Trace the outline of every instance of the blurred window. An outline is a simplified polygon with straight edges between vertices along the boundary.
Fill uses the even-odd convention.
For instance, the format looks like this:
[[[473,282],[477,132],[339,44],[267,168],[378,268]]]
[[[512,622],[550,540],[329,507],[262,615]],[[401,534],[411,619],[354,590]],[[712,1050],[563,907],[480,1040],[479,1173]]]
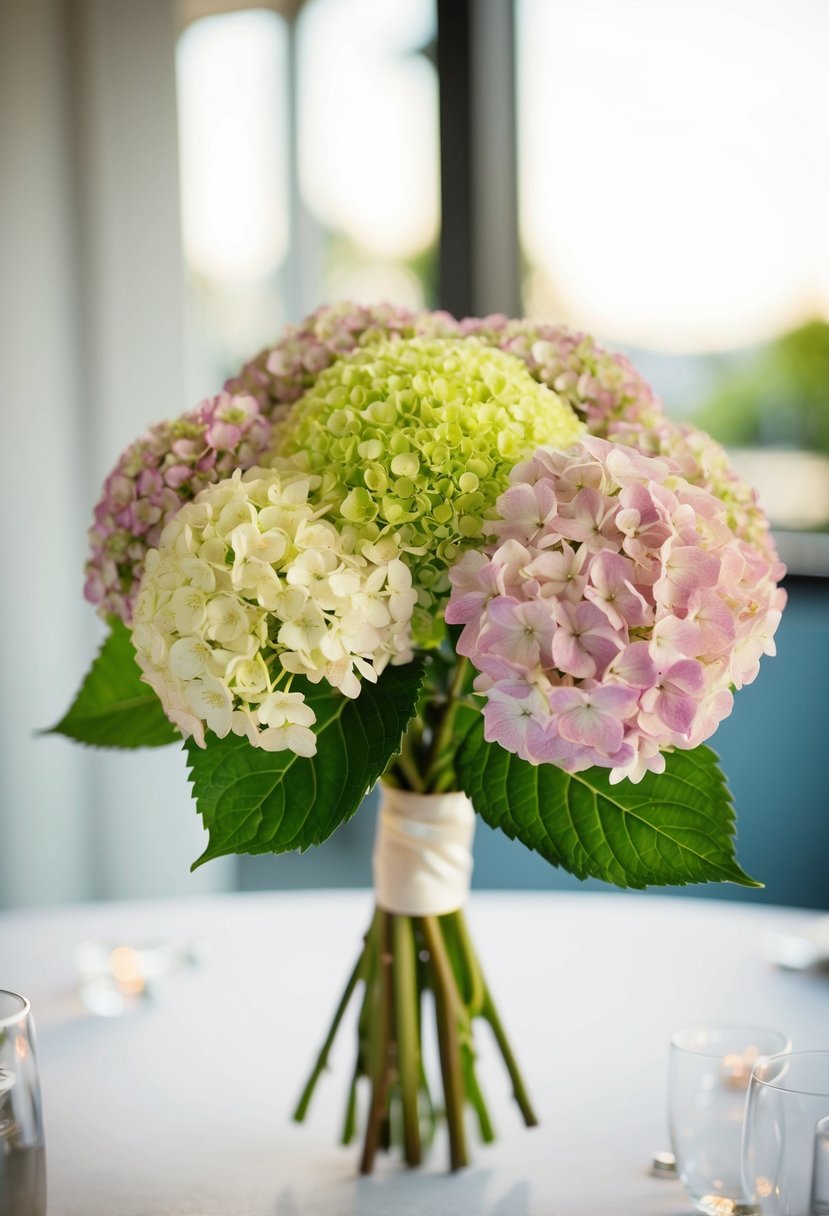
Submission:
[[[823,0],[671,0],[556,0],[517,0],[516,21],[520,235],[524,260],[524,310],[530,315],[567,322],[626,349],[663,396],[670,410],[700,425],[728,444],[778,527],[829,529],[829,136],[828,7]]]
[[[435,36],[435,0],[310,0],[302,8],[298,24],[299,102],[299,174],[302,199],[321,230],[324,252],[320,263],[320,299],[352,298],[367,304],[388,299],[414,308],[436,303],[436,246],[439,230],[439,167],[437,75],[426,53]]]
[[[190,21],[178,40],[177,67],[183,236],[188,280],[188,397],[193,400],[213,392],[247,357],[273,339],[286,321],[294,321],[324,302],[347,297],[366,303],[386,300],[413,307],[436,303],[436,245],[439,229],[438,79],[427,52],[435,37],[435,0],[319,0],[199,16],[199,0],[189,0],[185,10]]]
[[[188,392],[192,399],[213,393],[240,363],[272,338],[286,318],[284,274],[289,242],[288,26],[286,20],[275,12],[253,9],[205,17],[188,26],[179,38],[177,59],[182,227],[188,286]]]

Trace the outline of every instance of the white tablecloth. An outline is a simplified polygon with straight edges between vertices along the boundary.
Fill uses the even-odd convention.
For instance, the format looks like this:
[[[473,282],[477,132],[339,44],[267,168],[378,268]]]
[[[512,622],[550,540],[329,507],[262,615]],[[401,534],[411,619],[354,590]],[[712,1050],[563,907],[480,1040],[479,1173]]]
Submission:
[[[0,985],[28,994],[36,1012],[46,1125],[51,1216],[580,1216],[672,1216],[689,1210],[679,1184],[647,1176],[652,1151],[667,1147],[665,1112],[667,1045],[672,1030],[695,1020],[753,1021],[782,1028],[802,1048],[829,1047],[829,981],[816,975],[777,973],[763,959],[763,942],[768,931],[795,929],[810,919],[807,913],[729,903],[617,894],[484,894],[472,896],[469,918],[491,984],[524,1069],[542,1124],[524,1131],[486,1027],[481,1026],[482,1079],[500,1135],[494,1146],[475,1146],[475,1165],[458,1176],[445,1175],[445,1142],[436,1143],[425,1171],[415,1174],[386,1159],[370,1180],[356,1177],[357,1149],[336,1146],[353,1052],[354,1018],[347,1020],[304,1127],[292,1125],[287,1117],[329,1021],[371,911],[368,893],[304,893],[106,905],[0,915]],[[163,1000],[111,1021],[86,1015],[73,993],[75,946],[88,938],[135,944],[157,938],[197,941],[203,950],[204,964],[171,980]]]

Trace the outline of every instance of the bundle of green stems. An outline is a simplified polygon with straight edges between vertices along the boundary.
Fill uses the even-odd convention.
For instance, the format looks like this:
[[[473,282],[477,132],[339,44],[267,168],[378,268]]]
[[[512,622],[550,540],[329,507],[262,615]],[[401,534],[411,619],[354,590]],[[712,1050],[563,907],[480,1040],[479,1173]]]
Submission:
[[[450,1168],[456,1171],[469,1163],[466,1109],[472,1110],[482,1141],[491,1142],[496,1134],[477,1076],[473,1024],[477,1018],[488,1023],[504,1061],[519,1109],[528,1127],[537,1123],[519,1068],[473,946],[462,908],[440,916],[404,916],[377,907],[326,1037],[293,1116],[303,1122],[319,1078],[326,1069],[339,1026],[355,992],[362,986],[362,1001],[358,1020],[357,1051],[346,1107],[341,1141],[350,1145],[357,1133],[358,1084],[364,1079],[369,1082],[370,1100],[360,1167],[362,1173],[371,1173],[379,1150],[401,1146],[406,1164],[417,1167],[432,1139],[440,1116],[445,1116],[448,1131]],[[417,793],[439,794],[455,788],[452,759],[461,716],[478,712],[464,689],[468,676],[466,660],[431,663],[420,710],[403,739],[402,746],[383,781]],[[431,1002],[435,1016],[443,1100],[435,1101],[423,1060],[422,1029]]]

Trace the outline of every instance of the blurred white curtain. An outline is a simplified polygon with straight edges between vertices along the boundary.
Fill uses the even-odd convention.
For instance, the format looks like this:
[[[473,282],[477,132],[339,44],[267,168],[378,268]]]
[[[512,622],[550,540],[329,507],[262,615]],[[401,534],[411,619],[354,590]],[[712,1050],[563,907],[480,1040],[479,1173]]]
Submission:
[[[92,898],[192,893],[228,888],[234,873],[232,861],[213,863],[191,877],[187,868],[204,844],[178,748],[127,754],[99,753],[33,733],[61,717],[103,634],[81,596],[86,527],[103,478],[119,452],[148,422],[183,409],[183,278],[180,235],[175,77],[175,0],[6,0],[0,8],[0,265],[3,307],[0,343],[3,550],[0,691],[0,907]]]

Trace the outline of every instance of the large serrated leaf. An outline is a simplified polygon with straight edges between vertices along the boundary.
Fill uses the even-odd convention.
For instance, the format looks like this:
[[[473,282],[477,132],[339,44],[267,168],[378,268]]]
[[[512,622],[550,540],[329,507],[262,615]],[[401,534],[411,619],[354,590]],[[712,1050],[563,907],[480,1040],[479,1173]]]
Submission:
[[[60,734],[88,745],[129,749],[167,745],[181,737],[165,715],[155,692],[142,681],[129,630],[119,619],[112,617],[110,621],[110,632],[92,665],[70,709],[48,733]]]
[[[461,785],[484,820],[542,855],[547,861],[581,878],[594,877],[624,888],[725,881],[749,887],[761,886],[742,871],[734,855],[734,812],[730,793],[714,753],[707,747],[667,754],[664,774],[649,774],[637,785],[625,781],[612,787],[607,770],[596,768],[572,775],[550,764],[534,766],[484,739],[482,719],[473,724],[461,744],[455,764]]]
[[[423,663],[417,661],[398,667],[387,667],[375,685],[364,680],[359,697],[351,701],[324,684],[313,685],[297,679],[292,687],[301,690],[316,715],[317,755],[306,759],[289,752],[267,752],[251,746],[246,739],[233,736],[220,740],[208,734],[208,746],[202,750],[190,740],[186,745],[192,784],[199,811],[210,834],[208,847],[192,868],[214,858],[231,853],[281,853],[321,843],[355,812],[363,798],[399,750],[403,734],[413,714],[423,674]]]

